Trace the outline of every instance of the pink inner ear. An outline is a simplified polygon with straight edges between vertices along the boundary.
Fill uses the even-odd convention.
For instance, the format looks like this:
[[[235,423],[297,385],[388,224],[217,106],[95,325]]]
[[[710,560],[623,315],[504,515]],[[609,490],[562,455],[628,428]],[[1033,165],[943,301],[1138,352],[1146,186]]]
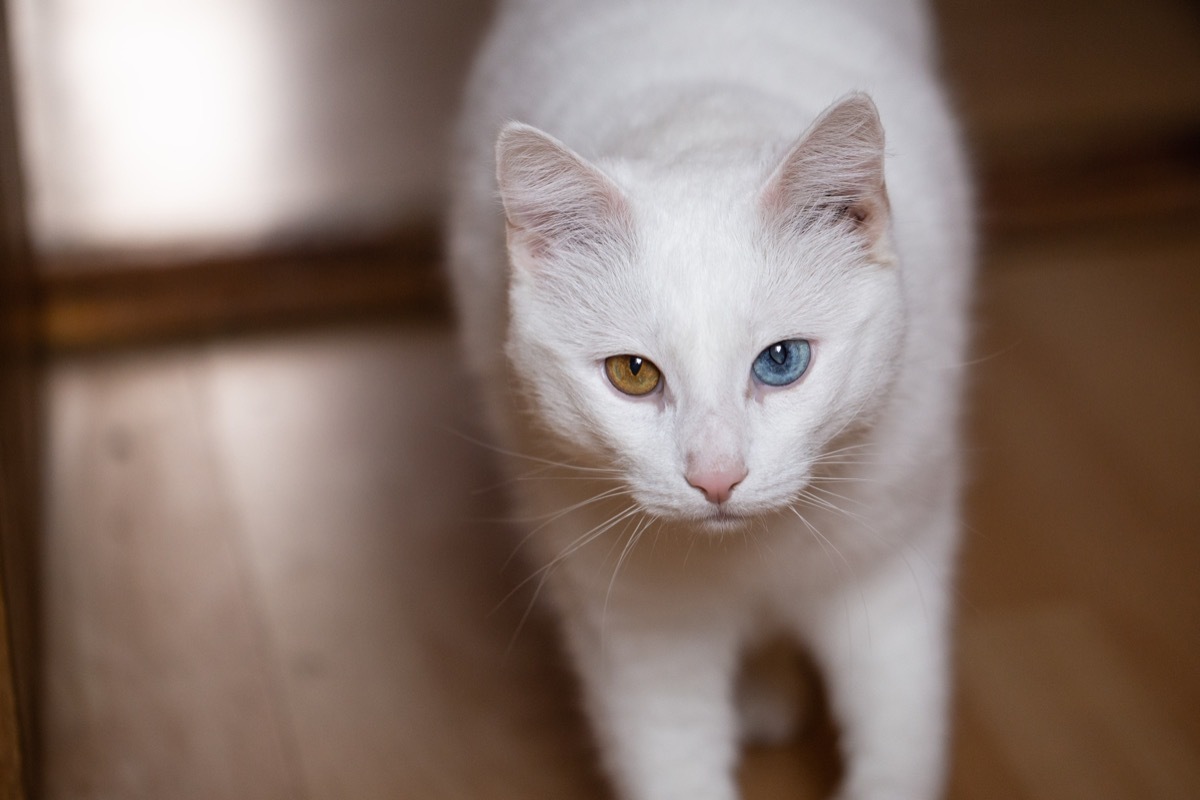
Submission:
[[[510,243],[523,247],[533,258],[544,258],[552,255],[586,252],[594,253],[628,238],[629,215],[626,201],[620,189],[602,172],[554,138],[530,126],[510,124],[501,133],[497,143],[497,178],[508,224]]]
[[[857,94],[833,106],[821,115],[784,157],[764,188],[761,198],[763,210],[790,229],[806,229],[823,221],[851,223],[857,229],[868,230],[886,219],[888,209],[884,184],[884,134],[874,103],[865,95]]]

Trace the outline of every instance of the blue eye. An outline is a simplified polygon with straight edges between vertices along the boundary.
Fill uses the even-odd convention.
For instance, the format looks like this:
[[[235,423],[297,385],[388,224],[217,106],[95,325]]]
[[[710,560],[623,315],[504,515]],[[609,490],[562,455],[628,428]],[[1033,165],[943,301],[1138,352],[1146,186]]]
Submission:
[[[757,356],[752,366],[752,372],[759,381],[770,386],[784,386],[792,383],[802,376],[809,365],[811,356],[811,347],[809,341],[802,339],[797,339],[778,342],[768,347]]]

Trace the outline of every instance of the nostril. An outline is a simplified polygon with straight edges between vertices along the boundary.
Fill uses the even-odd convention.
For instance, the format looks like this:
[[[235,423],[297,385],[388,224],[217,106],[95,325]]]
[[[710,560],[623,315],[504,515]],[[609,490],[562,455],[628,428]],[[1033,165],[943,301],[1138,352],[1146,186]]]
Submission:
[[[743,465],[736,468],[730,469],[690,472],[684,476],[688,483],[703,492],[708,501],[717,504],[728,501],[734,488],[746,477],[747,471]]]

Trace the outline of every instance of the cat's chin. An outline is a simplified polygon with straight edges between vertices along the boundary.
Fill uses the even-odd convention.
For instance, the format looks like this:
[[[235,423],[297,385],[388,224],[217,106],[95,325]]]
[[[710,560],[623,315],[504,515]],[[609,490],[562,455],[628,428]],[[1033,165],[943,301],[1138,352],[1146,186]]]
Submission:
[[[704,532],[714,534],[727,534],[741,531],[758,518],[758,515],[737,512],[719,507],[708,514],[693,520],[693,524]]]

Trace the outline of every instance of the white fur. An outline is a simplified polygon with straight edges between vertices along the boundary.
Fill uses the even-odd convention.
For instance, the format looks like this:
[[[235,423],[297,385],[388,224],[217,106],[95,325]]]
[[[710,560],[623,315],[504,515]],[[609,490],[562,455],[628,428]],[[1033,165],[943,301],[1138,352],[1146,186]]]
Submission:
[[[826,681],[848,768],[840,797],[857,800],[934,798],[941,792],[947,734],[947,642],[960,487],[957,424],[971,255],[969,197],[956,133],[935,79],[924,7],[899,0],[653,0],[511,0],[503,5],[475,69],[460,130],[449,246],[466,356],[487,395],[489,419],[510,461],[523,511],[541,519],[525,546],[562,625],[608,774],[625,800],[732,800],[738,733],[734,687],[741,652],[775,632],[791,634],[811,651]],[[754,357],[773,342],[800,337],[813,341],[813,360],[803,379],[783,389],[760,386],[750,375]],[[664,373],[663,390],[639,399],[619,393],[604,376],[604,358],[620,354],[644,355]],[[748,472],[719,509],[685,479],[689,465],[715,469],[737,462]],[[874,107],[887,137],[885,163]],[[854,212],[821,216],[830,203]]]

